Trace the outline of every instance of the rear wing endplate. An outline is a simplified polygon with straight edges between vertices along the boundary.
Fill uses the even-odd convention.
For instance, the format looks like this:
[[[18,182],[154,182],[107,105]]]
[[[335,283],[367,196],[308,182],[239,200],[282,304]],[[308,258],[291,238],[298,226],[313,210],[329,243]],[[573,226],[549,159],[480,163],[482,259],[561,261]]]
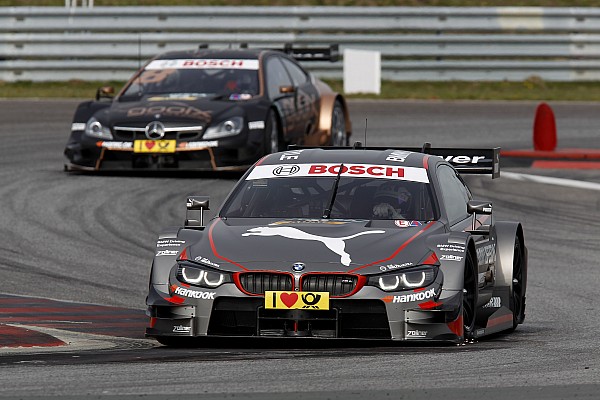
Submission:
[[[325,150],[342,149],[371,150],[399,150],[420,153],[424,153],[440,157],[452,165],[460,174],[489,174],[493,179],[500,177],[500,147],[486,149],[478,148],[446,148],[424,147],[387,147],[382,146],[372,147],[373,146],[363,147],[358,141],[354,146],[350,147],[318,146],[307,146],[291,145],[287,147],[290,149],[315,148],[320,148]]]

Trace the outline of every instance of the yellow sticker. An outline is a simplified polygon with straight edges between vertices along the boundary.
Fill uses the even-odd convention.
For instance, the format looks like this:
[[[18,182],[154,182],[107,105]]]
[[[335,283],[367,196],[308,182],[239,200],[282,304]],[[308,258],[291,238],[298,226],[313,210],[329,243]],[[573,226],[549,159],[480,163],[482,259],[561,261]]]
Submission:
[[[278,291],[265,291],[265,309],[295,309],[318,310],[329,310],[329,292],[324,292]]]
[[[135,140],[134,145],[134,153],[174,153],[176,148],[176,140]]]

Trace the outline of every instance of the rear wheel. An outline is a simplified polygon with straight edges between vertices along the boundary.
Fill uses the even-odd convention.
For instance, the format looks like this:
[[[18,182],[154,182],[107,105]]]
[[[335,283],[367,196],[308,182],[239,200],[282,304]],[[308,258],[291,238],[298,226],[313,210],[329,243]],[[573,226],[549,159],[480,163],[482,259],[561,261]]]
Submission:
[[[266,120],[265,126],[264,143],[264,155],[280,151],[282,147],[282,141],[280,131],[280,126],[278,118],[275,112],[271,109],[268,113]]]
[[[474,334],[475,321],[476,317],[477,285],[476,265],[474,259],[473,254],[469,252],[466,259],[464,273],[463,300],[462,304],[463,314],[464,338],[467,339],[473,338]]]
[[[511,308],[513,312],[513,330],[521,323],[524,321],[525,313],[525,284],[526,286],[525,258],[524,249],[518,236],[515,240],[513,260],[513,268],[511,288]]]
[[[346,122],[345,113],[342,105],[339,100],[336,100],[333,109],[332,113],[331,130],[331,146],[348,146],[348,137],[346,129]]]

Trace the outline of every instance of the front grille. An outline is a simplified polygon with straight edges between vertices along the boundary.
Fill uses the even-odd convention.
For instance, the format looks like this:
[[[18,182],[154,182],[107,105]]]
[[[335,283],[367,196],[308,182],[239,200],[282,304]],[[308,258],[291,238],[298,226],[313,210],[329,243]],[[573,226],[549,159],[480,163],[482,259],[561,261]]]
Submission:
[[[353,292],[356,288],[358,281],[358,277],[354,275],[344,274],[309,274],[302,277],[301,283],[303,291],[312,291],[329,292],[330,296],[344,296]]]
[[[248,273],[241,273],[239,276],[239,281],[244,291],[253,294],[263,294],[267,291],[289,291],[293,289],[293,279],[291,275],[286,273],[258,272],[252,272]]]
[[[203,133],[204,126],[165,126],[165,133],[163,139],[178,140],[189,140],[200,139]],[[115,140],[129,141],[140,140],[146,140],[148,139],[145,134],[145,126],[127,126],[115,125],[113,128],[113,136]]]

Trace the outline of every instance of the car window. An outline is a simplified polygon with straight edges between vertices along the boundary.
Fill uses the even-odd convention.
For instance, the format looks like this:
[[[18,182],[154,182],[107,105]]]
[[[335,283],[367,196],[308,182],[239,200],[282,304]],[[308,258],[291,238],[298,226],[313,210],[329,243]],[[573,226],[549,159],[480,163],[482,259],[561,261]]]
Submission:
[[[467,208],[467,203],[470,198],[470,193],[454,169],[446,165],[440,165],[437,170],[439,184],[442,194],[442,198],[448,217],[450,224],[455,223],[468,217]]]
[[[290,178],[275,177],[271,178],[248,179],[240,183],[220,214],[225,217],[295,218],[321,218],[328,207],[331,200],[335,177],[306,177]],[[415,220],[422,221],[436,219],[432,205],[430,187],[428,183],[383,179],[342,177],[339,183],[337,193],[330,217],[344,219]]]
[[[281,96],[280,89],[281,86],[292,86],[293,84],[279,57],[270,57],[266,62],[265,76],[267,84],[267,91],[270,98],[274,99]]]
[[[304,84],[308,79],[307,74],[297,65],[291,61],[286,59],[282,59],[282,61],[289,73],[292,78],[294,86],[300,86]]]
[[[154,60],[146,66],[139,76],[130,82],[122,97],[153,95],[164,95],[191,94],[199,97],[236,94],[241,95],[257,95],[259,91],[258,76],[258,60],[229,60],[195,59],[185,60]]]

